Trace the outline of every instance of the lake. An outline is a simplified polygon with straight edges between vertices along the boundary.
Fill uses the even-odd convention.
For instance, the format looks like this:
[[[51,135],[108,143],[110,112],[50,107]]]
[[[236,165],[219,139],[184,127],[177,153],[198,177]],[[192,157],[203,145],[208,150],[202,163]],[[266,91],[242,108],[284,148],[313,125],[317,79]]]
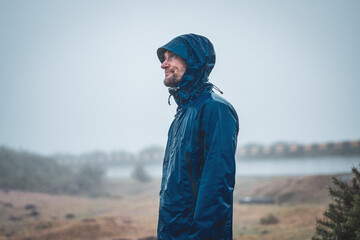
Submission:
[[[359,166],[360,162],[360,157],[334,157],[312,158],[298,158],[276,159],[262,159],[242,160],[236,162],[236,176],[296,176],[307,175],[328,174],[347,173],[351,172],[351,168],[354,166]],[[130,178],[135,166],[135,165],[121,165],[106,168],[106,178]],[[147,164],[145,166],[145,170],[152,178],[160,178],[162,173],[162,164]]]

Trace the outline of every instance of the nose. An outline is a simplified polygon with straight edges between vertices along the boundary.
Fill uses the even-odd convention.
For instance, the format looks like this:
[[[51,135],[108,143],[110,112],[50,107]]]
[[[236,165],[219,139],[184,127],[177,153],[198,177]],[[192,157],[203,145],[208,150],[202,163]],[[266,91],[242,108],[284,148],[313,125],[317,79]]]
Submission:
[[[162,64],[161,63],[161,68],[164,69],[168,68],[169,67],[169,63],[167,59],[166,58]]]

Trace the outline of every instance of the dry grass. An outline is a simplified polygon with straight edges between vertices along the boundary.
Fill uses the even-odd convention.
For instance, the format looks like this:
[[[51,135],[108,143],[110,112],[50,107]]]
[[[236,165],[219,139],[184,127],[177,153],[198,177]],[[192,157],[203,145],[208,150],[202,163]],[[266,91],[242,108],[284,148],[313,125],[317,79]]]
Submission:
[[[288,206],[269,205],[235,205],[234,210],[234,239],[310,239],[313,234],[315,229],[316,217],[320,217],[326,206],[309,204],[301,204],[293,206],[287,205]],[[279,219],[279,224],[264,225],[260,224],[260,219],[270,214],[272,214]]]
[[[156,235],[156,227],[157,223],[159,180],[157,179],[143,185],[131,180],[112,180],[107,183],[107,192],[112,193],[108,197],[95,199],[12,191],[8,193],[0,192],[0,239],[19,240],[54,240],[75,239],[98,240],[137,239]],[[244,178],[237,181],[234,197],[234,239],[309,239],[314,232],[316,218],[321,216],[327,205],[327,199],[318,198],[313,194],[307,194],[307,190],[317,191],[317,196],[326,193],[326,180],[314,183],[320,179],[316,177],[305,177],[300,181],[296,178],[286,178]],[[311,201],[291,201],[274,205],[241,205],[237,203],[240,198],[253,194],[260,195],[272,195],[282,194],[279,188],[294,192],[295,199],[304,194]],[[279,219],[279,223],[271,225],[260,225],[260,219],[271,213]],[[29,216],[30,211],[24,208],[28,204],[34,204],[40,216]],[[68,214],[73,214],[74,218],[66,218]]]
[[[13,191],[8,193],[0,192],[0,239],[12,239],[16,240],[31,239],[55,239],[102,239],[137,239],[142,237],[155,236],[157,213],[158,207],[156,197],[150,190],[129,194],[126,189],[122,191],[126,196],[114,196],[106,198],[99,198],[95,199],[66,196],[60,196],[36,193]],[[34,204],[40,216],[29,216],[30,211],[25,209],[26,204]],[[139,185],[138,183],[130,181],[126,181],[128,188],[134,190],[131,186]],[[68,214],[73,214],[74,218],[67,218]],[[13,207],[6,207],[10,202]],[[9,220],[16,215],[16,220]],[[119,195],[120,191],[114,195]]]

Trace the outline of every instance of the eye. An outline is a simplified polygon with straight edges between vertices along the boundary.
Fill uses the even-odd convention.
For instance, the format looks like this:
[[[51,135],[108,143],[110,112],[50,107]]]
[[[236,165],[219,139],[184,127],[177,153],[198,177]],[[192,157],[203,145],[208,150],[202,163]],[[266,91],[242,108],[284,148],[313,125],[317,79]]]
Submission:
[[[178,56],[175,54],[170,54],[169,57],[169,59],[174,59]]]

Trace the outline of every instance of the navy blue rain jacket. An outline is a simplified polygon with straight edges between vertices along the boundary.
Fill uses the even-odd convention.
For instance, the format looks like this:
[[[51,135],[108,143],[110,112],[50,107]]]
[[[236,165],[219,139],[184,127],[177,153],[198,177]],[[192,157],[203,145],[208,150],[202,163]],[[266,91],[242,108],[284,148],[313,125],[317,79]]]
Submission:
[[[238,118],[234,109],[229,102],[212,91],[213,85],[208,82],[208,77],[215,64],[215,52],[212,44],[207,38],[193,34],[188,34],[177,37],[162,47],[158,49],[157,53],[160,61],[164,61],[164,51],[170,50],[185,60],[187,64],[185,73],[176,88],[170,88],[169,92],[173,95],[178,107],[177,112],[169,130],[166,150],[163,165],[163,171],[160,194],[158,230],[158,240],[190,240],[195,239],[232,240],[232,234],[233,193],[235,182],[235,154],[238,130]]]

